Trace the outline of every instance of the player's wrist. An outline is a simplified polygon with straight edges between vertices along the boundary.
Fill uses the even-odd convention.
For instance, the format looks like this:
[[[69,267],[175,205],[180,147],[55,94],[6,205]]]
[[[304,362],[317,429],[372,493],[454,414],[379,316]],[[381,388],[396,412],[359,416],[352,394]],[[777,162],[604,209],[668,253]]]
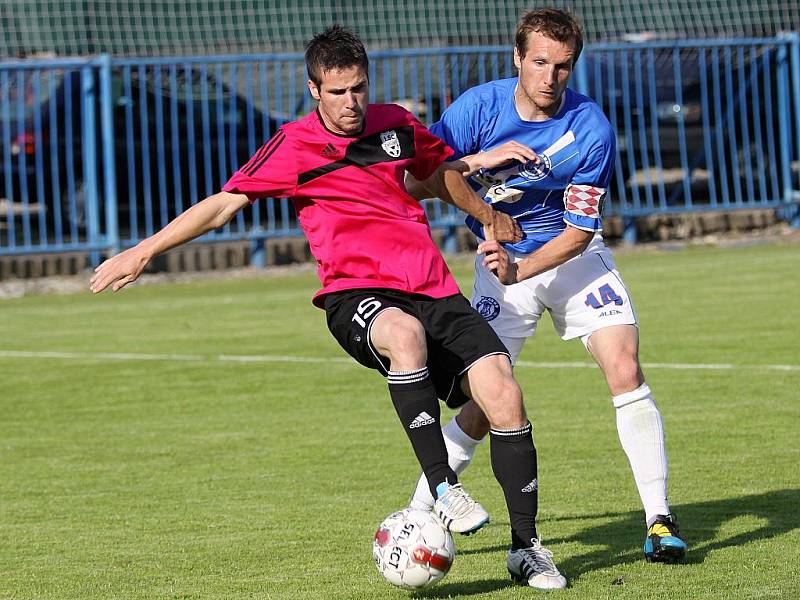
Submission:
[[[464,168],[462,169],[462,173],[464,177],[468,177],[474,174],[484,167],[482,166],[479,156],[480,157],[482,153],[472,155],[463,157],[460,161],[464,164]]]
[[[157,241],[151,238],[146,238],[134,247],[141,258],[148,262],[160,253],[158,246]]]
[[[525,279],[525,277],[521,277],[520,272],[518,265],[514,262],[513,267],[514,282],[519,283]]]
[[[528,272],[526,262],[527,261],[523,260],[519,262],[511,262],[509,265],[509,272],[513,277],[513,283],[518,283],[527,279],[531,276]]]
[[[481,202],[482,205],[475,216],[475,218],[485,227],[490,227],[493,231],[497,224],[497,217],[498,213],[489,205]]]

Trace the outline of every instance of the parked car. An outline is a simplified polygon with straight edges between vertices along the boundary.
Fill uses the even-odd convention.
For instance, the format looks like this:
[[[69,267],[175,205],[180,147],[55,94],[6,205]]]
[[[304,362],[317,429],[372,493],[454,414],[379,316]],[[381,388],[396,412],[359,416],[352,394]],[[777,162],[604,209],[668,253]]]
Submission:
[[[237,166],[244,164],[255,150],[286,120],[263,112],[206,71],[194,69],[188,74],[182,69],[147,69],[144,76],[134,68],[127,82],[119,69],[112,76],[112,96],[117,207],[121,236],[134,239],[150,234],[192,203],[218,190]],[[86,198],[87,186],[82,125],[84,117],[79,71],[51,71],[44,75],[26,70],[0,83],[0,121],[0,196],[15,207],[32,206],[31,219],[44,219],[49,233],[61,232],[64,238],[74,240],[85,232],[88,219]],[[95,79],[94,125],[98,192],[103,199],[106,184],[104,180],[99,82]],[[98,220],[101,224],[104,218],[102,201]]]
[[[715,193],[720,200],[720,185],[723,180],[730,190],[746,189],[748,177],[764,176],[763,172],[753,172],[752,166],[765,158],[757,155],[756,124],[763,133],[762,146],[766,140],[766,129],[778,130],[776,110],[771,121],[763,110],[757,114],[753,109],[752,93],[764,94],[763,82],[775,83],[774,62],[768,64],[767,79],[761,54],[720,49],[715,53],[710,49],[683,48],[676,54],[672,47],[645,49],[632,42],[629,49],[589,52],[584,58],[588,93],[599,102],[616,129],[619,153],[615,190],[617,198],[624,195],[630,202],[637,193],[643,203],[649,195],[657,203],[663,192],[667,205],[683,205],[688,190],[694,204],[708,202],[712,192],[710,178],[713,173],[717,187]]]
[[[737,188],[747,194],[747,176],[763,176],[766,168],[752,168],[778,160],[777,149],[767,157],[760,149],[767,146],[767,131],[778,132],[777,111],[773,109],[770,121],[765,110],[766,95],[761,98],[761,110],[756,112],[753,92],[764,95],[764,85],[770,80],[772,99],[777,98],[775,51],[771,57],[763,57],[764,48],[713,48],[682,47],[677,52],[667,43],[662,46],[643,45],[649,36],[638,37],[605,50],[601,45],[588,48],[581,57],[570,85],[594,98],[606,113],[617,133],[618,158],[612,185],[612,196],[615,201],[624,199],[632,204],[637,198],[644,207],[652,200],[654,205],[684,205],[688,188],[694,203],[709,202],[712,196],[721,201],[726,184],[729,197],[735,196]],[[434,71],[433,96],[407,99],[407,103],[427,122],[436,121],[456,96],[492,76],[491,62],[500,64],[500,76],[515,74],[507,59],[476,50],[475,55],[463,55],[448,70]],[[762,140],[760,145],[754,125],[760,125]],[[741,117],[742,109],[748,114],[746,120]]]

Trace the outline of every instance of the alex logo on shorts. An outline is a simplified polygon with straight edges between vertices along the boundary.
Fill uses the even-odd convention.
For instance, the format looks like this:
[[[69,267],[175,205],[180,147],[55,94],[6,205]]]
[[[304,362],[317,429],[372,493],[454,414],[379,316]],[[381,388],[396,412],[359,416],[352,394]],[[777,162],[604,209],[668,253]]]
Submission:
[[[500,314],[500,305],[498,301],[493,298],[485,296],[482,296],[476,305],[476,311],[487,321],[492,321]]]

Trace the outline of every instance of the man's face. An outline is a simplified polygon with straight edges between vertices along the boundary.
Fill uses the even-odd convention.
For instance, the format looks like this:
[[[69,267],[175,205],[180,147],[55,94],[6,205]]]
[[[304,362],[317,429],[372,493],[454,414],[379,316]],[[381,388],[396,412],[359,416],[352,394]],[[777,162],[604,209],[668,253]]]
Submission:
[[[308,80],[308,86],[313,98],[319,102],[319,111],[327,128],[336,133],[346,135],[358,134],[362,129],[368,101],[368,81],[367,74],[361,66],[354,66],[349,68],[322,71],[319,87],[312,80]]]
[[[514,62],[519,71],[519,99],[526,105],[519,108],[530,110],[529,115],[545,118],[554,116],[559,109],[563,93],[566,88],[573,69],[574,42],[557,42],[536,31],[528,33],[525,57],[520,56],[516,46],[514,50]]]

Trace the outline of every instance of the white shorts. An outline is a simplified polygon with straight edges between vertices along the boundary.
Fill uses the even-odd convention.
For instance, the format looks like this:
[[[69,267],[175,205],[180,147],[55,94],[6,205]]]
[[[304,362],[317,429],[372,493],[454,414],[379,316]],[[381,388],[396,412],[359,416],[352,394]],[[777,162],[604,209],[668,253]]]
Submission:
[[[476,257],[476,275],[471,304],[489,323],[508,348],[515,363],[526,338],[534,335],[538,322],[545,309],[549,311],[557,333],[565,340],[583,336],[585,342],[589,334],[605,327],[626,324],[637,324],[636,314],[629,294],[618,272],[610,250],[604,245],[601,234],[596,234],[585,251],[580,255],[542,274],[510,286],[504,285],[482,265],[483,254]],[[521,261],[526,255],[509,252],[515,262]]]

